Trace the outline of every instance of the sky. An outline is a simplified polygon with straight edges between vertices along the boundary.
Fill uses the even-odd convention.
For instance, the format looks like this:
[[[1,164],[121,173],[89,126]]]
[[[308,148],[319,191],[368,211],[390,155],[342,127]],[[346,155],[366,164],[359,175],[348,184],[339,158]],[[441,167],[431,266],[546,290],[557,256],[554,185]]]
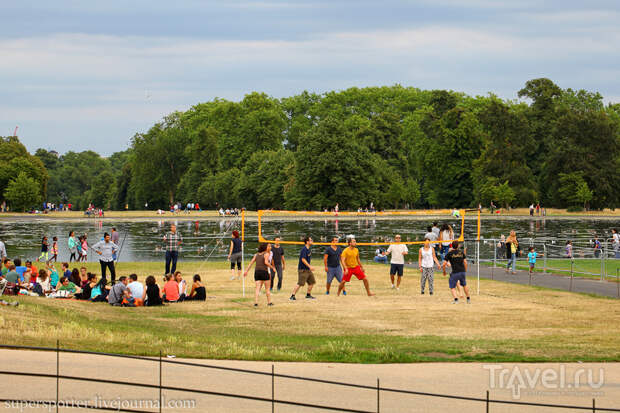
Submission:
[[[425,89],[449,89],[477,96],[493,93],[505,99],[517,99],[517,93],[530,78],[548,77],[561,87],[600,92],[606,102],[620,102],[620,1],[530,0],[424,0],[342,1],[332,0],[266,1],[146,0],[91,2],[80,0],[23,0],[16,2],[0,1],[0,136],[10,136],[18,125],[18,137],[32,153],[39,147],[60,152],[93,150],[106,156],[129,147],[132,136],[145,131],[168,114],[217,97],[238,101],[254,90],[277,98],[291,96],[306,90],[319,93],[347,88],[398,84]]]

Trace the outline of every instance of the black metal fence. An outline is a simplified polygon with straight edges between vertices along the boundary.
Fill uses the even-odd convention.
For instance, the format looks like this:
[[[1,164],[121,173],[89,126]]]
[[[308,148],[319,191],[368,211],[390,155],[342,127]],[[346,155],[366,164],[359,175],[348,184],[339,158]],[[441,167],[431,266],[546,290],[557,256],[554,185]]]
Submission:
[[[21,399],[8,396],[0,397],[0,403],[46,404],[53,407],[57,413],[60,407],[65,408],[78,407],[82,409],[144,413],[153,413],[162,412],[163,391],[171,391],[263,402],[274,413],[277,405],[284,405],[331,411],[361,413],[379,413],[381,409],[381,396],[385,393],[389,393],[448,399],[459,401],[477,402],[489,412],[493,404],[500,404],[518,406],[543,407],[562,410],[570,409],[580,411],[603,412],[620,412],[620,408],[606,408],[596,407],[596,400],[592,398],[592,405],[586,406],[540,403],[506,400],[490,399],[488,389],[485,396],[480,398],[382,387],[378,378],[376,386],[362,385],[336,381],[276,373],[273,364],[271,372],[261,371],[175,360],[163,358],[161,352],[159,358],[67,349],[63,348],[57,343],[57,348],[10,345],[0,345],[0,349],[45,351],[56,353],[56,373],[35,373],[0,370],[0,375],[56,379],[56,400]],[[264,397],[186,388],[163,385],[162,380],[163,366],[167,364],[195,367],[271,377],[271,398]],[[159,391],[159,410],[141,410],[91,405],[82,405],[78,406],[62,405],[60,397],[60,380],[67,381],[75,381],[154,389]],[[154,384],[66,375],[60,375],[60,353],[71,353],[141,360],[159,363],[159,384]],[[368,410],[362,410],[343,407],[314,404],[275,398],[275,378],[290,379],[359,389],[376,393],[376,405],[370,406]]]

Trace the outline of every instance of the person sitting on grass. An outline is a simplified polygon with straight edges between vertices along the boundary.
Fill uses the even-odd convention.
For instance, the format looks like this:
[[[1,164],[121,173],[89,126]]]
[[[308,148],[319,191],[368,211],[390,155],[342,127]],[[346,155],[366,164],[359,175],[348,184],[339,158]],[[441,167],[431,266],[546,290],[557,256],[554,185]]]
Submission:
[[[39,272],[38,268],[34,266],[30,260],[26,260],[26,266],[27,270],[25,271],[30,273],[30,277],[29,278],[24,275],[25,279],[23,280],[26,281],[26,279],[29,283],[34,284],[39,273]]]
[[[198,301],[206,301],[206,289],[204,285],[201,281],[200,275],[196,274],[193,277],[193,282],[189,297],[188,296],[187,300]]]
[[[54,264],[50,261],[47,264],[47,268],[49,272],[50,276],[50,283],[53,290],[55,290],[59,282],[60,277],[59,276],[58,272],[56,269]]]
[[[164,277],[165,283],[163,289],[163,298],[164,302],[178,302],[179,298],[179,292],[178,283],[173,278],[173,274],[166,274],[165,279]]]
[[[161,290],[157,284],[154,276],[150,275],[145,279],[146,288],[143,294],[143,300],[146,306],[156,306],[163,305],[162,296]]]
[[[187,295],[187,285],[186,281],[182,278],[182,275],[180,271],[176,271],[174,274],[174,278],[178,285],[179,293],[179,300],[177,301],[184,301]]]
[[[78,295],[76,295],[76,298],[82,300],[89,300],[91,299],[92,289],[95,284],[96,286],[96,275],[91,273],[87,273],[86,277],[86,281],[82,284],[82,292]]]
[[[128,279],[126,276],[121,276],[118,281],[111,289],[108,295],[108,304],[115,306],[121,306],[124,304],[133,304],[134,299],[131,296],[130,291],[127,289]]]
[[[49,270],[41,269],[36,280],[36,283],[33,288],[33,292],[34,292],[41,296],[44,296],[52,292],[52,288],[48,271]]]
[[[69,263],[65,262],[64,261],[61,265],[61,271],[63,276],[66,277],[70,278],[72,273],[70,269],[69,271]]]
[[[385,249],[380,247],[381,248],[377,248],[375,252],[375,256],[373,260],[374,262],[379,263],[387,264],[388,260],[387,254]]]
[[[15,270],[19,275],[19,283],[23,283],[24,281],[24,273],[29,269],[25,266],[22,266],[22,262],[20,258],[17,258],[13,261],[15,265]]]
[[[143,306],[144,304],[143,295],[144,297],[144,287],[142,283],[138,282],[138,278],[137,274],[130,274],[129,278],[131,282],[126,286],[130,291],[132,297],[134,297],[136,306]]]
[[[69,278],[65,277],[64,276],[61,280],[61,285],[57,288],[57,292],[67,291],[68,293],[59,295],[60,298],[70,298],[81,291],[81,289],[72,282],[71,282]]]
[[[84,285],[88,282],[88,277],[89,273],[88,273],[86,268],[82,266],[79,271],[80,273],[81,286],[83,289]]]
[[[9,271],[9,267],[11,264],[11,262],[9,258],[8,257],[4,257],[2,260],[2,267],[0,273],[0,275],[5,276]]]
[[[71,273],[71,275],[70,280],[77,286],[82,286],[82,278],[81,278],[79,270],[76,268],[74,268]]]
[[[97,280],[96,274],[95,277],[90,284],[91,290],[90,301],[95,302],[106,302],[109,294],[109,289],[111,288],[107,286],[106,279]]]

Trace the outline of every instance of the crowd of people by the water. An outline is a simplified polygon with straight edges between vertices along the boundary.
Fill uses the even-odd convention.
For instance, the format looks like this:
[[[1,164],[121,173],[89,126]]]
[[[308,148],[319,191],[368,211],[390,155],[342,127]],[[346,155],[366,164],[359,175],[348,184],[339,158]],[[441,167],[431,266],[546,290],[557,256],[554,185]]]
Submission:
[[[119,245],[120,236],[115,226],[91,247],[86,234],[76,236],[75,231],[69,231],[66,247],[70,259],[58,266],[58,236],[42,236],[40,256],[34,260],[8,259],[4,243],[0,241],[0,255],[2,262],[0,277],[0,293],[103,302],[118,306],[153,306],[184,301],[206,301],[206,289],[199,273],[193,276],[190,284],[176,268],[183,240],[174,223],[161,239],[165,256],[164,276],[159,284],[154,275],[147,275],[141,283],[137,274],[116,278],[116,264],[121,249]],[[467,265],[466,250],[456,239],[454,229],[447,223],[434,222],[427,227],[422,247],[418,251],[418,268],[420,272],[420,293],[425,294],[427,287],[430,295],[434,293],[434,273],[437,268],[445,277],[447,268],[452,268],[448,283],[455,303],[464,298],[471,302],[466,279]],[[264,288],[268,306],[273,306],[272,290],[281,291],[286,265],[285,253],[279,236],[270,243],[261,243],[242,274],[243,243],[237,230],[233,230],[227,257],[231,271],[231,281],[246,276],[254,266],[255,294],[255,307]],[[323,251],[322,262],[325,273],[325,294],[330,295],[332,283],[337,280],[337,295],[347,295],[346,287],[354,275],[361,282],[368,296],[374,296],[361,260],[355,236],[350,235],[341,243],[339,236],[334,236]],[[390,264],[389,273],[391,288],[400,290],[409,249],[399,233],[386,242],[387,248],[377,247],[373,262]],[[297,281],[289,297],[289,301],[296,301],[299,290],[306,287],[305,299],[316,299],[312,292],[319,276],[312,262],[313,239],[307,235],[299,252],[297,267]],[[515,231],[511,231],[507,238],[503,234],[496,245],[496,257],[507,259],[506,272],[516,273],[517,258],[525,256]],[[96,254],[101,268],[100,276],[87,270],[81,263],[87,261],[89,253]],[[526,256],[530,274],[535,270],[537,259],[545,255],[529,245]],[[611,245],[616,258],[620,258],[620,236],[617,229],[612,229]],[[603,246],[596,235],[590,242],[594,257],[600,257]],[[566,258],[574,258],[573,242],[568,240],[563,248]],[[459,218],[454,213],[451,218]],[[107,277],[109,271],[110,283]]]

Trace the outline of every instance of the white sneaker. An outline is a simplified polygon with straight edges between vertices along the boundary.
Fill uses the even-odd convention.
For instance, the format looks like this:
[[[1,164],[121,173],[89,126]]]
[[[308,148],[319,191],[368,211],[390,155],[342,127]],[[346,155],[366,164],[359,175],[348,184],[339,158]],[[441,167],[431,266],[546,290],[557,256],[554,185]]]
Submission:
[[[395,287],[394,283],[393,285],[392,283],[391,288],[394,289]]]
[[[396,290],[400,290],[400,288],[398,287],[396,287]]]

